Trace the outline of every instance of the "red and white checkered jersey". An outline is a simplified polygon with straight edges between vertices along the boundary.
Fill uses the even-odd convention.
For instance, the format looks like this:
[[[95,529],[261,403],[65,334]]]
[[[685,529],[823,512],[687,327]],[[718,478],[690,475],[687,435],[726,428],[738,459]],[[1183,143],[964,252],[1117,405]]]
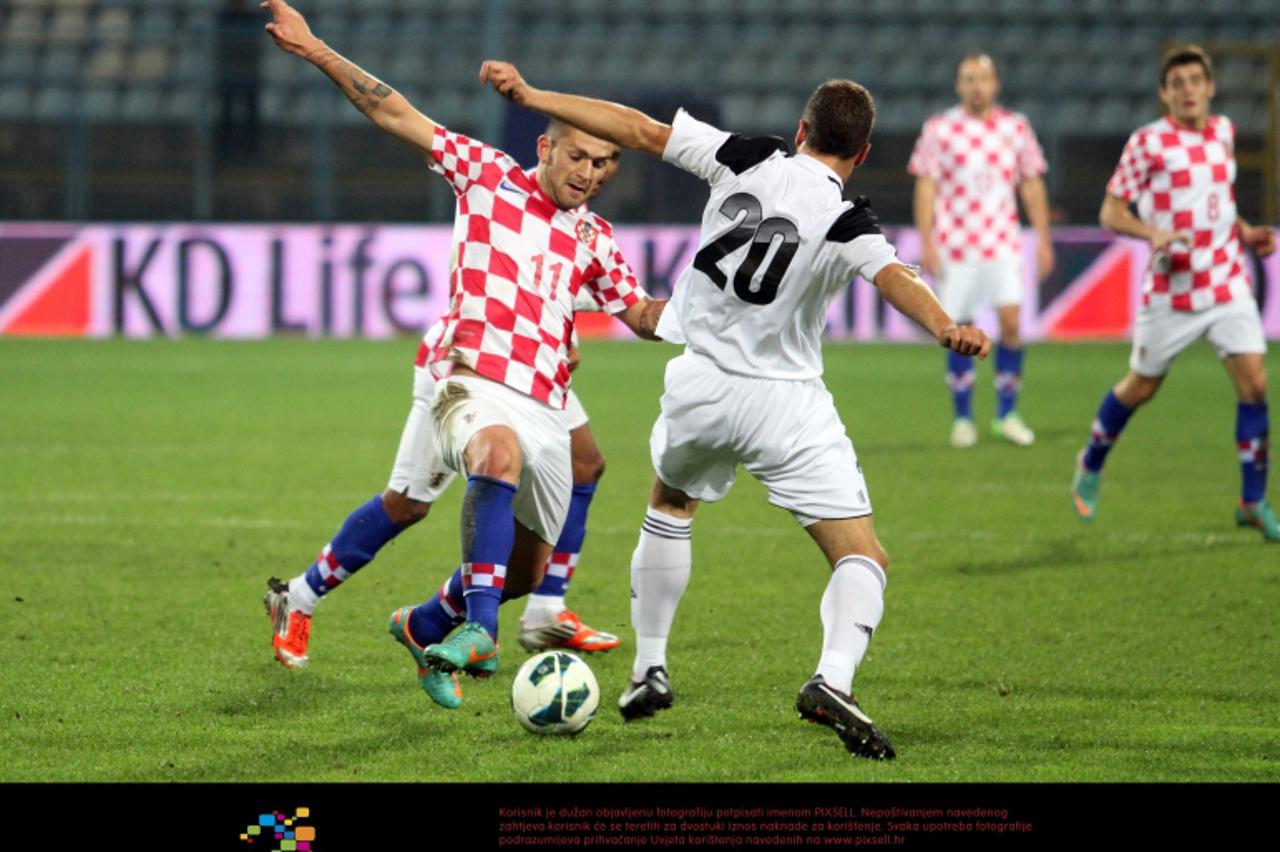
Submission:
[[[448,370],[441,362],[459,363],[555,408],[563,408],[570,375],[567,364],[575,295],[585,287],[609,314],[621,313],[644,295],[614,240],[610,223],[585,209],[562,210],[540,190],[533,171],[526,172],[505,153],[437,125],[430,166],[450,181],[458,198],[453,237],[454,255],[450,278],[450,307],[442,319],[445,328],[437,337],[429,331],[418,352],[417,365],[433,364],[438,376]]]
[[[927,119],[907,167],[912,176],[933,178],[936,186],[934,205],[934,236],[943,262],[968,263],[989,262],[1020,254],[1020,241],[1015,187],[1023,180],[1042,176],[1048,167],[1034,132],[1024,115],[996,107],[984,120],[972,116],[960,105]]]
[[[897,258],[894,248],[884,239],[868,200],[845,201],[842,179],[826,165],[808,155],[787,156],[785,141],[775,137],[749,138],[724,132],[679,110],[662,158],[707,181],[711,194],[704,210],[697,254],[676,281],[672,297],[659,322],[657,334],[713,360],[722,371],[764,378],[810,381],[822,374],[821,339],[830,302],[858,275],[870,280]]]
[[[1118,165],[1107,186],[1107,193],[1136,204],[1141,221],[1163,231],[1185,231],[1193,236],[1190,245],[1179,241],[1152,255],[1144,286],[1144,304],[1168,303],[1176,310],[1197,311],[1252,292],[1237,235],[1237,214],[1234,183],[1237,169],[1233,154],[1235,134],[1233,123],[1224,116],[1210,115],[1203,131],[1180,127],[1166,117],[1138,129],[1129,138]]]

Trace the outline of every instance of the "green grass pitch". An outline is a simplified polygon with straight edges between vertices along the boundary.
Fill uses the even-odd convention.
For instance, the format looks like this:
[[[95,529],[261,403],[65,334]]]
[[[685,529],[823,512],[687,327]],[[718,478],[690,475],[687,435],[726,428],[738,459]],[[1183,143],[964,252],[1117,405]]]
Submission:
[[[1239,477],[1233,441],[1234,401],[1226,375],[1206,346],[1185,353],[1158,399],[1132,421],[1106,469],[1099,522],[1086,528],[1070,515],[1067,491],[1073,461],[1101,397],[1127,363],[1124,345],[1033,346],[1021,411],[1039,436],[1028,450],[984,439],[971,451],[950,450],[942,352],[922,346],[828,346],[826,372],[870,484],[879,536],[892,557],[884,619],[854,685],[862,704],[894,740],[900,759],[884,766],[849,758],[829,731],[796,720],[793,697],[817,661],[821,632],[817,609],[828,571],[804,532],[746,476],[722,504],[702,507],[694,525],[694,574],[670,643],[670,667],[679,702],[658,718],[624,726],[614,706],[630,666],[628,568],[651,477],[646,444],[671,347],[623,343],[588,343],[577,383],[608,461],[569,602],[594,625],[623,635],[623,649],[590,661],[605,691],[596,721],[578,738],[536,738],[521,729],[508,710],[509,678],[524,655],[513,640],[520,605],[503,608],[504,672],[488,683],[464,680],[466,704],[454,713],[437,709],[418,689],[409,657],[385,633],[387,614],[432,593],[456,564],[459,487],[318,610],[307,671],[286,671],[273,660],[261,598],[268,575],[292,576],[307,564],[352,508],[383,488],[409,401],[414,342],[0,341],[0,555],[0,780],[951,781],[1280,781],[1279,548],[1231,524]],[[991,365],[981,365],[975,406],[983,426],[992,409]]]

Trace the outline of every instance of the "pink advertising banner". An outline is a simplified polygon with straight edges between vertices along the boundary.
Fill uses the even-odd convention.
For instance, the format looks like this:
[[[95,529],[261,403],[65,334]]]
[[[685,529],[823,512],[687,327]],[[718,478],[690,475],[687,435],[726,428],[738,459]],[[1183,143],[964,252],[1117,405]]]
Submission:
[[[235,339],[285,335],[378,338],[423,332],[444,310],[447,303],[452,229],[443,226],[309,225],[148,225],[0,223],[0,334],[138,338],[193,335]],[[1096,228],[1063,228],[1054,232],[1059,268],[1046,283],[1034,280],[1030,234],[1026,236],[1027,291],[1023,307],[1023,334],[1030,339],[1124,339],[1135,318],[1148,251],[1142,242],[1115,239]],[[698,247],[696,227],[618,227],[618,243],[648,290],[656,296],[667,295]],[[831,306],[827,332],[832,340],[918,340],[923,336],[908,320],[884,304],[871,284],[857,279]],[[1280,340],[1280,257],[1250,264],[1268,337]],[[917,260],[920,240],[911,228],[890,228],[885,231],[906,263]],[[581,326],[586,335],[630,336],[618,322],[584,317]],[[977,318],[985,327],[994,328],[993,315]]]

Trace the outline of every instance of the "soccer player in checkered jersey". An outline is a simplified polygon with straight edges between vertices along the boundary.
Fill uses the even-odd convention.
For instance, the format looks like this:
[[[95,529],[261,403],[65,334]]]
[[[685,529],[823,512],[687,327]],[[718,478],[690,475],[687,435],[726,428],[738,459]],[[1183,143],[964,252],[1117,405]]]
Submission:
[[[666,646],[674,615],[691,573],[691,519],[699,502],[720,500],[729,492],[739,462],[769,489],[771,503],[792,512],[822,550],[833,570],[819,607],[825,635],[816,674],[801,688],[796,705],[802,717],[833,727],[850,753],[880,759],[895,756],[889,740],[862,711],[850,693],[855,672],[882,614],[887,555],[875,536],[866,484],[832,399],[821,381],[821,336],[829,303],[857,274],[873,281],[889,303],[924,326],[943,346],[984,357],[991,343],[979,328],[955,326],[920,277],[898,261],[866,199],[843,201],[844,184],[868,154],[875,107],[867,90],[850,80],[830,80],[812,95],[794,138],[799,152],[792,158],[782,138],[747,138],[718,130],[680,110],[670,126],[624,106],[531,88],[511,64],[491,61],[483,65],[480,77],[512,100],[623,146],[659,156],[709,182],[711,189],[695,260],[678,278],[670,308],[659,321],[659,337],[686,344],[685,353],[668,363],[660,415],[649,440],[656,476],[632,565],[632,616],[638,644],[631,680],[619,703],[624,720],[638,719],[672,706],[674,698],[666,667]]]
[[[1267,541],[1280,541],[1280,524],[1265,497],[1269,430],[1264,363],[1266,342],[1240,242],[1264,257],[1274,251],[1277,243],[1271,228],[1250,225],[1237,215],[1235,196],[1234,126],[1228,118],[1208,112],[1215,90],[1211,59],[1196,45],[1173,48],[1163,59],[1158,93],[1167,115],[1131,134],[1109,184],[1100,214],[1101,224],[1117,233],[1149,241],[1152,251],[1127,374],[1102,400],[1087,445],[1079,457],[1072,490],[1075,513],[1088,523],[1097,517],[1100,476],[1107,455],[1134,411],[1154,397],[1177,354],[1202,336],[1208,338],[1224,361],[1238,398],[1235,433],[1242,475],[1241,499],[1235,515],[1238,525],[1258,527]],[[1129,208],[1136,203],[1137,217]]]
[[[527,595],[537,586],[564,526],[573,494],[570,438],[565,419],[574,298],[583,288],[640,336],[651,339],[665,303],[646,299],[613,241],[611,225],[583,209],[597,181],[607,173],[615,147],[572,128],[556,128],[538,141],[539,165],[528,173],[502,152],[437,125],[382,82],[345,60],[312,34],[304,18],[282,0],[268,0],[274,20],[265,27],[281,49],[307,59],[321,69],[373,123],[418,151],[451,185],[458,197],[450,303],[440,335],[420,347],[416,366],[428,368],[435,447],[447,470],[469,477],[462,512],[461,599],[466,621],[451,633],[455,614],[440,606],[441,594],[419,607],[403,607],[391,616],[390,631],[413,655],[422,687],[438,704],[451,709],[462,703],[458,672],[487,677],[498,669],[498,607],[502,601]],[[349,549],[356,561],[366,560],[396,525],[378,497],[369,503],[370,516],[353,522]]]
[[[435,381],[428,367],[415,367],[415,398],[405,424],[389,484],[379,496],[356,508],[310,566],[286,583],[271,577],[264,600],[273,625],[273,648],[276,658],[288,668],[306,666],[314,612],[321,601],[372,560],[383,546],[426,517],[435,501],[457,477],[447,468],[437,449],[430,410]],[[590,428],[588,414],[571,388],[565,405],[566,425],[570,432],[573,473],[573,492],[568,517],[539,586],[528,596],[518,640],[529,651],[558,647],[584,653],[609,651],[619,645],[618,636],[592,628],[566,607],[566,595],[583,546],[589,507],[605,468],[605,459]],[[460,623],[464,614],[461,571],[456,571],[425,607],[426,613]],[[619,158],[617,151],[591,192],[594,198],[618,169]],[[575,302],[576,311],[599,311],[602,307],[583,289]],[[444,333],[443,319],[434,324],[422,338],[429,347]]]
[[[922,267],[935,279],[944,309],[960,322],[971,322],[986,305],[995,304],[1000,336],[995,356],[997,411],[991,427],[993,434],[1021,446],[1033,444],[1034,436],[1016,410],[1024,363],[1019,317],[1024,289],[1016,195],[1021,197],[1028,217],[1038,235],[1036,272],[1042,279],[1051,272],[1054,261],[1046,190],[1042,177],[1047,168],[1039,143],[1026,117],[997,106],[999,83],[996,66],[987,54],[970,54],[957,67],[956,92],[962,103],[927,120],[907,168],[916,177],[914,215],[922,244]],[[946,375],[953,401],[954,417],[950,439],[954,447],[970,447],[979,439],[970,404],[976,372],[971,358],[952,350],[947,353]]]

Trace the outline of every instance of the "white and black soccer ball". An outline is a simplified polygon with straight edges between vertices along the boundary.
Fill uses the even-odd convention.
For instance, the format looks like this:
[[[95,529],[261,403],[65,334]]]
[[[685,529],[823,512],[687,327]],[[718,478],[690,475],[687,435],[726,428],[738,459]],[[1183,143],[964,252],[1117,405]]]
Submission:
[[[590,667],[579,656],[563,651],[547,651],[531,657],[521,666],[514,679],[511,696],[513,712],[522,725],[531,732],[542,734],[578,734],[589,724],[598,707],[600,693],[598,683]]]

